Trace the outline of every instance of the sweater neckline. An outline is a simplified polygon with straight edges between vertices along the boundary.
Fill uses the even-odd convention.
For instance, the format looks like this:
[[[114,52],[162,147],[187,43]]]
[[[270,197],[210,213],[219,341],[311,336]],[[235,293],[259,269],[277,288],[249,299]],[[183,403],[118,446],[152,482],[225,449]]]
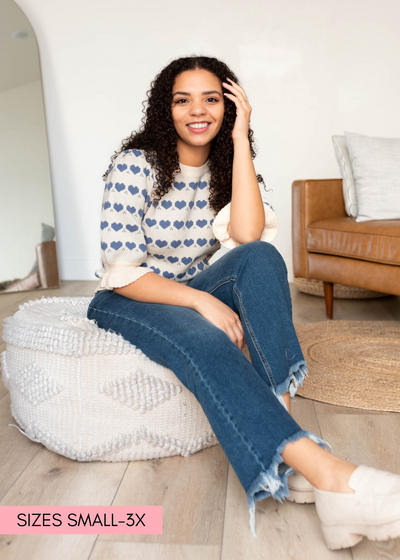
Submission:
[[[181,174],[188,177],[199,177],[205,174],[209,169],[209,159],[207,159],[207,161],[202,166],[198,167],[185,165],[180,162],[179,163],[181,170]]]

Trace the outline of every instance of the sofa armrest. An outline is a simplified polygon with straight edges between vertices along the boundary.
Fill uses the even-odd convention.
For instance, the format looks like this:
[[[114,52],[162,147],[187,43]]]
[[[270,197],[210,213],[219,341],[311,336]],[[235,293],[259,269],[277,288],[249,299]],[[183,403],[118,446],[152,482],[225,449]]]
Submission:
[[[342,179],[323,179],[321,180],[297,180],[292,183],[292,246],[294,277],[301,277],[308,278],[307,230],[309,225],[314,222],[320,220],[341,217],[346,215],[342,189]]]

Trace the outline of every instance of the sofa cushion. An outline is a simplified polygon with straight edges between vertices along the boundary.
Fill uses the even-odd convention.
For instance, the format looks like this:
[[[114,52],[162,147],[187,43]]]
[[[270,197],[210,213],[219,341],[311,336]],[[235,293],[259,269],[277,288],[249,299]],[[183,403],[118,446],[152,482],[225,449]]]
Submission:
[[[332,139],[334,147],[335,156],[337,161],[342,179],[343,197],[347,215],[350,216],[357,217],[358,213],[356,188],[349,154],[346,143],[346,136],[334,135]]]
[[[345,132],[346,144],[349,154],[355,183],[358,213],[355,221],[360,222],[374,220],[385,220],[400,219],[400,138],[389,138],[371,137],[354,133]]]
[[[400,266],[400,220],[376,220],[365,222],[357,222],[349,217],[340,217],[338,218],[316,221],[308,226],[307,237],[307,250],[311,252],[328,254]]]

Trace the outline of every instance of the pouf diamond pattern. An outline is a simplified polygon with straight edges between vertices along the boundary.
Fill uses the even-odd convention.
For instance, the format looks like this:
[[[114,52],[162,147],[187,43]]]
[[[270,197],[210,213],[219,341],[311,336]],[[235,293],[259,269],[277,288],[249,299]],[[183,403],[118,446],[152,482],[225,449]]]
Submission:
[[[8,344],[1,355],[2,375],[11,397],[11,412],[21,432],[34,441],[40,442],[50,450],[78,461],[126,461],[159,458],[176,455],[188,456],[219,443],[200,404],[191,392],[183,385],[172,371],[149,359],[143,352],[117,333],[99,328],[96,322],[87,318],[87,310],[92,297],[43,297],[23,303],[14,315],[4,320],[3,340]]]

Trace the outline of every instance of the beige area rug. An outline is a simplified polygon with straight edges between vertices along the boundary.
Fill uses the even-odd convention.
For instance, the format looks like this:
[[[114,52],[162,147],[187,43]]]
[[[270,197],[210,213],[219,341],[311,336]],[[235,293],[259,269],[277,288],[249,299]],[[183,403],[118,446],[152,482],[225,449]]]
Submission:
[[[320,322],[296,324],[295,329],[306,361],[309,374],[304,380],[303,387],[298,387],[297,395],[326,403],[337,405],[371,410],[400,412],[400,321],[358,321],[328,320]]]

